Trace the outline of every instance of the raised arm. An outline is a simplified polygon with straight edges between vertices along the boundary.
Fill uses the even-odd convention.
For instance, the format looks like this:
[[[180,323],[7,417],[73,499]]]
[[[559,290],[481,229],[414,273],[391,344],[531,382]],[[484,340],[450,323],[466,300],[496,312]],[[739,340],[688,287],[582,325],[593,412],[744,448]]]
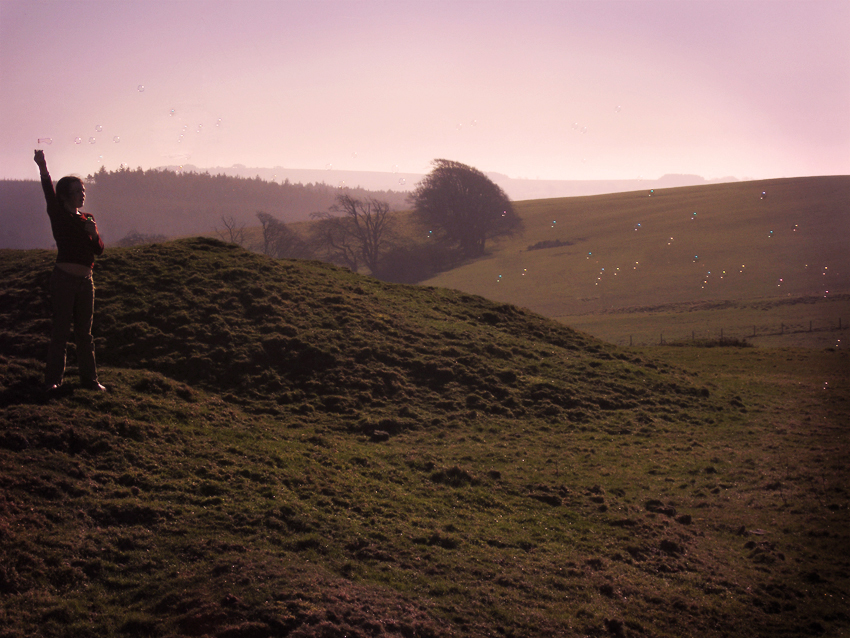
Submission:
[[[39,149],[34,151],[34,161],[39,167],[42,186],[46,200],[49,204],[56,199],[56,195],[47,167],[44,151]]]

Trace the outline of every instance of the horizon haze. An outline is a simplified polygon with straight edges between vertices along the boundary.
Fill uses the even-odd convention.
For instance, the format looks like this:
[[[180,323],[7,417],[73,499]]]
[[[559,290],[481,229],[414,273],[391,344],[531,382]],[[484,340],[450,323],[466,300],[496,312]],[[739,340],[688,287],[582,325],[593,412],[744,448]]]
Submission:
[[[710,180],[850,174],[850,52],[845,43],[850,24],[850,3],[832,0],[810,3],[776,0],[675,2],[671,0],[525,1],[338,0],[269,2],[265,0],[89,1],[2,0],[0,10],[0,179],[37,179],[31,150],[44,148],[53,175],[166,165],[287,167],[291,169],[425,174],[435,158],[447,158],[519,180],[652,180],[668,174],[698,175]]]

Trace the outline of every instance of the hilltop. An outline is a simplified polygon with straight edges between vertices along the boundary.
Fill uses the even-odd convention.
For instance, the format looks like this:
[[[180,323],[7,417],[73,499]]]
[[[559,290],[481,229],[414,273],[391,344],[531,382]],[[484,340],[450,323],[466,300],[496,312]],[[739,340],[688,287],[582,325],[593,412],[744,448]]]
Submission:
[[[322,263],[269,259],[214,240],[187,240],[108,251],[96,264],[97,305],[94,332],[105,395],[81,389],[71,376],[64,393],[48,400],[38,391],[49,322],[43,296],[54,255],[47,251],[0,251],[0,592],[0,636],[213,636],[224,638],[331,636],[765,636],[836,635],[847,625],[848,525],[846,478],[847,353],[750,352],[667,355],[613,346],[519,307],[444,288],[391,285]]]

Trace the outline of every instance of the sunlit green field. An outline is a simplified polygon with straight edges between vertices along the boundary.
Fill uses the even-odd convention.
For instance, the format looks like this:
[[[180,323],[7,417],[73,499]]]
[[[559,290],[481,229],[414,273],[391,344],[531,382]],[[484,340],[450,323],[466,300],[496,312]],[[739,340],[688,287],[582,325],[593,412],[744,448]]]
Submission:
[[[526,225],[522,234],[490,243],[489,256],[442,274],[424,283],[455,288],[523,306],[616,343],[628,343],[630,336],[644,343],[658,342],[665,331],[675,339],[690,338],[693,332],[719,336],[721,328],[740,336],[783,332],[782,323],[796,325],[787,334],[810,328],[837,327],[839,318],[849,324],[845,295],[850,291],[850,176],[772,180],[646,191],[587,197],[519,202],[516,206]],[[552,248],[529,249],[544,242],[563,244]],[[816,341],[818,346],[831,342],[833,335]],[[795,308],[787,301],[799,301],[803,307]],[[620,312],[615,318],[604,314],[614,310]],[[755,306],[740,302],[760,300]]]

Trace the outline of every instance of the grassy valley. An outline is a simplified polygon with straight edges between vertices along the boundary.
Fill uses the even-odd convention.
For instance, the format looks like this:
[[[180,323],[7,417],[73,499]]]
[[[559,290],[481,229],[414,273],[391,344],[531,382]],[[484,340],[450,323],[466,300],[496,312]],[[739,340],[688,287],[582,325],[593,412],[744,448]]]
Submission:
[[[97,305],[94,331],[105,394],[82,390],[70,374],[64,392],[49,399],[39,391],[49,323],[44,293],[54,255],[47,251],[0,251],[0,636],[214,636],[218,638],[290,637],[585,636],[846,636],[850,535],[847,484],[848,351],[691,348],[622,348],[519,306],[557,315],[605,307],[607,292],[594,301],[582,289],[556,309],[534,287],[515,305],[445,288],[391,285],[317,262],[272,260],[211,239],[188,240],[108,251],[96,264]],[[547,238],[577,241],[573,246],[516,252],[518,257],[582,264],[573,251],[594,252],[595,223]],[[525,246],[547,237],[530,216]],[[549,202],[522,204],[550,218]],[[506,276],[499,290],[523,291]],[[649,241],[640,257],[654,264]]]

